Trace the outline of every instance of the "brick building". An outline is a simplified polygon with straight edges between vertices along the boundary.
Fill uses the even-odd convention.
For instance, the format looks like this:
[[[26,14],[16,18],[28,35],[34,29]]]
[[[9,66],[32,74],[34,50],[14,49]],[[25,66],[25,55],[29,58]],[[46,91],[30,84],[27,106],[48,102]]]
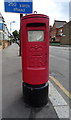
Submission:
[[[63,35],[61,39],[61,44],[64,45],[71,45],[71,21],[68,22],[68,23],[63,26]]]
[[[66,21],[63,21],[55,20],[53,25],[51,29],[50,30],[50,42],[60,42],[61,40],[61,38],[63,34],[63,27],[66,23]]]

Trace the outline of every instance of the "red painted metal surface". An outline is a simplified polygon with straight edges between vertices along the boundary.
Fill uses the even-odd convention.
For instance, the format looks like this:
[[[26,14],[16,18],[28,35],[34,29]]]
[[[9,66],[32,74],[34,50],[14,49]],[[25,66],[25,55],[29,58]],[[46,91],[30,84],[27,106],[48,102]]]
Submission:
[[[32,85],[40,85],[45,83],[48,82],[49,76],[49,20],[48,16],[40,14],[33,14],[29,15],[22,17],[21,22],[21,46],[22,62],[22,78],[24,82]],[[30,41],[28,37],[32,40],[31,35],[30,37],[29,33],[33,33],[33,41]],[[39,41],[37,41],[41,38],[41,34],[43,34],[44,40],[43,38]],[[39,35],[40,32],[40,37]]]

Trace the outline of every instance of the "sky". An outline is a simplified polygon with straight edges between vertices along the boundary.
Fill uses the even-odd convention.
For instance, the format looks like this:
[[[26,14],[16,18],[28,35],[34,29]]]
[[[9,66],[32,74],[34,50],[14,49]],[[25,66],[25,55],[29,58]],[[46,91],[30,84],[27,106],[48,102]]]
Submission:
[[[69,4],[71,0],[33,0],[33,12],[36,11],[37,11],[38,14],[44,14],[48,16],[49,16],[50,20],[49,22],[51,26],[52,24],[53,26],[54,20],[61,20],[69,22],[67,21],[69,21],[69,17],[71,14],[69,14],[71,9],[68,7],[71,6],[70,4],[69,6]],[[17,30],[21,29],[20,28],[20,14],[18,13],[12,13],[4,12],[4,0],[2,0],[0,3],[0,11],[4,18],[5,22],[6,23],[9,30],[10,32],[10,23],[11,21],[15,21],[16,22],[11,24],[11,29],[12,31]],[[25,15],[24,13],[23,16]]]

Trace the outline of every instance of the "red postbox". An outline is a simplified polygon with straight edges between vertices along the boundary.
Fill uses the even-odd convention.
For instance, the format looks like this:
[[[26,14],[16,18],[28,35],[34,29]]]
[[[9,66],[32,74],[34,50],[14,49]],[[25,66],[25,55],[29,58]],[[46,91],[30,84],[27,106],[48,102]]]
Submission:
[[[23,87],[24,98],[25,102],[26,102],[32,105],[39,106],[46,104],[48,100],[48,87],[49,71],[49,17],[45,15],[41,14],[29,14],[31,15],[27,15],[23,17],[22,16],[21,23],[21,46],[22,62],[22,71]]]

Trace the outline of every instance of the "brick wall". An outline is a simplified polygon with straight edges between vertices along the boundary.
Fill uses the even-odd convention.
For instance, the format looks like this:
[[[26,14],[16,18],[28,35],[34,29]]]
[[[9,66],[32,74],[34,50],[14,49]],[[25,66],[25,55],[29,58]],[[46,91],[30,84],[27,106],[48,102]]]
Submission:
[[[61,39],[61,44],[64,45],[71,45],[71,21],[69,22],[68,23],[64,25],[63,30],[63,37]]]

